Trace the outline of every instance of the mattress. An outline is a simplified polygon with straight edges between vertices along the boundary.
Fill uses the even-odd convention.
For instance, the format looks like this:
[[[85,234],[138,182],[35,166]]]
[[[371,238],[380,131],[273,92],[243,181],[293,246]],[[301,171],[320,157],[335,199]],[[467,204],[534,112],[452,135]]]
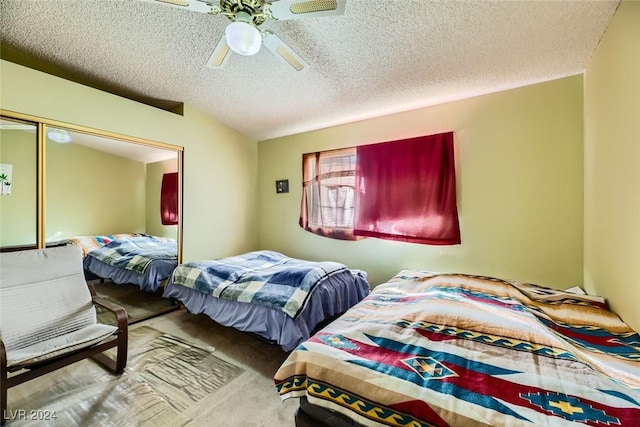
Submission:
[[[370,288],[365,271],[347,269],[326,277],[314,288],[304,306],[295,318],[280,310],[260,304],[222,299],[196,289],[175,283],[172,276],[165,287],[163,296],[181,301],[188,311],[195,314],[205,314],[220,324],[256,334],[262,338],[280,345],[286,351],[290,351],[310,336],[312,332],[320,323],[345,311],[368,295]]]
[[[516,283],[496,278],[456,274],[438,274],[406,269],[386,283],[377,286],[367,297],[295,349],[274,375],[277,390],[283,398],[305,398],[311,404],[340,413],[365,426],[488,425],[636,425],[640,415],[640,336],[608,309],[601,299],[569,293],[528,283]]]
[[[108,279],[118,284],[134,284],[139,286],[142,290],[150,292],[155,292],[170,275],[175,268],[177,264],[175,260],[160,259],[152,261],[142,273],[122,268],[112,266],[95,258],[87,257],[84,261],[84,269],[101,278]]]

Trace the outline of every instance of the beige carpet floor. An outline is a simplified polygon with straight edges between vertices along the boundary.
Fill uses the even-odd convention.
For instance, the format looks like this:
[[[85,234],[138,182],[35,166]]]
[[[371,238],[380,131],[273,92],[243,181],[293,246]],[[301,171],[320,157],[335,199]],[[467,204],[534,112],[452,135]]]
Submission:
[[[56,414],[55,420],[33,422],[13,420],[8,422],[7,426],[220,426],[231,427],[238,426],[293,427],[296,402],[292,400],[283,402],[275,391],[273,375],[287,355],[280,347],[266,343],[248,334],[219,325],[204,315],[193,315],[182,309],[130,326],[128,366],[122,375],[114,376],[91,360],[85,360],[13,388],[8,391],[8,409],[14,414],[21,410],[28,414]]]

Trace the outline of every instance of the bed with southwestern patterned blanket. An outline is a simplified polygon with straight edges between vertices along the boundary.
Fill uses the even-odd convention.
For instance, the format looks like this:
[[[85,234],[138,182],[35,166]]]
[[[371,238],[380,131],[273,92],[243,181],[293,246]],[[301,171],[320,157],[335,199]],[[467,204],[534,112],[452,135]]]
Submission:
[[[370,290],[365,271],[348,269],[344,264],[327,261],[316,262],[289,257],[277,252],[267,250],[250,252],[236,256],[210,260],[193,261],[179,265],[172,274],[163,293],[165,297],[178,299],[192,314],[204,313],[220,324],[253,333],[267,340],[281,345],[285,351],[290,351],[310,336],[312,331],[322,322],[344,312],[367,295]]]
[[[119,284],[135,284],[145,291],[154,292],[167,280],[177,265],[177,242],[173,239],[144,235],[112,240],[88,252],[85,257],[83,263],[85,270],[101,278],[107,279]]]
[[[348,419],[356,425],[377,426],[500,426],[639,425],[640,415],[640,336],[624,323],[597,298],[569,293],[535,285],[461,274],[437,274],[405,269],[386,283],[374,288],[366,298],[294,350],[273,377],[277,391],[283,399],[298,397],[315,411],[334,414],[333,419]],[[314,412],[301,405],[295,425],[306,425]]]

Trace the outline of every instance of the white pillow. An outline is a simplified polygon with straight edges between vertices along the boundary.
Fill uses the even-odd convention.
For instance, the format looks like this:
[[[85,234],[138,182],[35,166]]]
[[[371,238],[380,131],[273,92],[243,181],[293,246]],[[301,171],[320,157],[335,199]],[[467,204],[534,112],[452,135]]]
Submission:
[[[587,295],[585,291],[579,286],[573,286],[575,287],[571,287],[564,290],[566,292],[581,295]]]
[[[600,296],[592,295],[587,294],[580,286],[573,286],[575,287],[568,288],[564,290],[564,292],[571,293],[575,295],[581,295],[582,297],[583,298],[605,304],[605,298]]]

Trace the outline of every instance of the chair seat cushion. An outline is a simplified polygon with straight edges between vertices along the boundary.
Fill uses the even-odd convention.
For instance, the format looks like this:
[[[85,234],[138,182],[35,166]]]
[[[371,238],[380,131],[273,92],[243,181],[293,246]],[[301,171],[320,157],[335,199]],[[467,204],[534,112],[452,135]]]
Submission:
[[[17,349],[7,349],[7,368],[27,367],[74,351],[89,347],[102,341],[115,333],[117,329],[115,326],[102,324],[94,324],[67,334],[57,336],[29,346]]]

